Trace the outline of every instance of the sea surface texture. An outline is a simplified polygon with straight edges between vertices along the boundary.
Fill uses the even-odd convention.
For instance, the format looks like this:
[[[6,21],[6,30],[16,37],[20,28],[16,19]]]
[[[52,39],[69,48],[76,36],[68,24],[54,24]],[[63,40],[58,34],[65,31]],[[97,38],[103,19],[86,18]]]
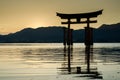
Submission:
[[[1,43],[0,46],[0,80],[120,80],[120,43],[96,43],[92,46],[92,50],[90,54],[90,61],[89,65],[90,69],[91,70],[87,71],[87,63],[85,51],[85,47],[83,43],[75,43],[73,46],[73,47],[69,53],[67,46],[66,49],[65,49],[62,43]]]

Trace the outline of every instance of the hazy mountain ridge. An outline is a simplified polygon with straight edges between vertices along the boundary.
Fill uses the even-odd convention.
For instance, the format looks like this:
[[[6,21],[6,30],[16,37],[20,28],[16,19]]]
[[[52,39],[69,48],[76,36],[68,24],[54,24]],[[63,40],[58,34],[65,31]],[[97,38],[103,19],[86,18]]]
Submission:
[[[26,28],[22,30],[12,34],[4,35],[6,36],[1,36],[0,41],[1,42],[60,42],[58,41],[62,40],[63,31],[62,27],[46,27],[48,28],[44,27],[39,27],[41,28],[34,29],[30,28]]]
[[[9,42],[12,43],[10,42],[14,43],[12,42],[17,43],[21,43],[23,42],[28,43],[37,42],[35,43],[40,42],[63,42],[63,27],[54,26],[52,27],[40,27],[35,29],[31,28],[26,28],[22,30],[15,33],[10,34],[6,35],[0,35],[0,42],[3,43],[7,43]],[[116,24],[109,25],[103,24],[103,25],[96,29],[93,29],[94,41],[95,42],[120,42],[120,23]],[[85,33],[84,29],[79,29],[81,30],[74,30],[73,33],[73,38],[74,42],[84,42],[84,31]]]
[[[119,36],[120,32],[120,23],[116,23],[118,24],[106,25],[105,24],[101,26],[97,29],[94,30],[94,41],[97,42],[120,42],[120,34]]]
[[[103,29],[108,30],[120,30],[120,23],[116,23],[118,24],[114,24],[108,25],[104,24],[97,29],[105,30]]]

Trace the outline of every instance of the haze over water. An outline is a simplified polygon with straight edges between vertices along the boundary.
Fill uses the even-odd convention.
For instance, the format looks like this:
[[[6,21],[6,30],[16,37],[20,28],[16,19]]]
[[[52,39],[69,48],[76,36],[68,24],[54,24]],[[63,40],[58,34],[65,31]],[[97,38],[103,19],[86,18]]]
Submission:
[[[68,73],[67,68],[68,60],[66,56],[65,57],[64,49],[62,43],[57,43],[53,44],[47,43],[17,43],[11,44],[5,43],[1,44],[0,45],[0,80],[98,80],[98,79],[93,78],[88,75],[87,76],[84,74],[77,74],[73,72],[76,72],[76,67],[80,65],[83,71],[86,67],[85,60],[85,53],[84,44],[80,43],[81,44],[74,44],[73,53],[72,51],[71,61],[72,73],[70,74]],[[120,78],[120,43],[95,43],[93,51],[93,59],[91,62],[91,66],[97,69],[97,73],[98,71],[102,77],[100,80],[119,80]]]

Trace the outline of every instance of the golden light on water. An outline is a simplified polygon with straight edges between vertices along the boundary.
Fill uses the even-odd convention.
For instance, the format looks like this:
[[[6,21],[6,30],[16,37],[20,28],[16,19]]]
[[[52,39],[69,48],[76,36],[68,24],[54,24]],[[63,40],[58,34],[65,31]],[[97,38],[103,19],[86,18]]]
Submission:
[[[64,44],[60,43],[51,44],[47,43],[7,43],[1,43],[0,50],[0,71],[0,79],[9,80],[16,79],[20,79],[27,80],[25,79],[32,80],[30,79],[38,80],[42,80],[40,79],[47,80],[49,79],[54,80],[59,80],[63,79],[67,80],[67,79],[71,80],[75,79],[77,80],[81,79],[85,80],[89,80],[89,77],[81,77],[82,74],[77,74],[71,73],[70,76],[67,72],[68,62],[68,57],[64,54],[68,54],[63,51],[63,45]],[[119,80],[120,77],[119,74],[120,67],[119,62],[119,50],[120,46],[119,43],[95,43],[94,48],[93,60],[93,64],[91,64],[91,67],[96,67],[97,71],[100,71],[100,73],[103,78],[103,79],[108,80],[112,79],[113,80]],[[81,68],[82,70],[86,68],[85,59],[85,48],[83,43],[76,44],[76,43],[75,42],[73,51],[71,54],[71,67],[72,71],[76,70],[76,66],[80,66],[83,68]],[[65,74],[67,73],[68,75]],[[78,76],[80,77],[75,77]]]

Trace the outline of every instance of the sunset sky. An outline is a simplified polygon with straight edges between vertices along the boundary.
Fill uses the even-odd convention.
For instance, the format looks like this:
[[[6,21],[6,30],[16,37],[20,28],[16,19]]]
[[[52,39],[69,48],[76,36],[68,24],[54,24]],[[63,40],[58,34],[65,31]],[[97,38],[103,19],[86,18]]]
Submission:
[[[110,24],[119,23],[120,21],[120,0],[0,0],[0,34],[6,34],[10,33],[15,32],[24,28],[30,27],[34,28],[48,26],[68,26],[66,25],[61,25],[61,20],[57,15],[56,17],[56,12],[65,13],[76,13],[91,12],[96,11],[102,9],[103,9],[103,14],[99,16],[98,15],[97,21],[98,19],[98,23],[92,24],[91,26],[96,28],[103,24]],[[83,26],[81,25],[72,25],[72,28],[75,29],[83,28]],[[86,26],[85,24],[84,26]]]

